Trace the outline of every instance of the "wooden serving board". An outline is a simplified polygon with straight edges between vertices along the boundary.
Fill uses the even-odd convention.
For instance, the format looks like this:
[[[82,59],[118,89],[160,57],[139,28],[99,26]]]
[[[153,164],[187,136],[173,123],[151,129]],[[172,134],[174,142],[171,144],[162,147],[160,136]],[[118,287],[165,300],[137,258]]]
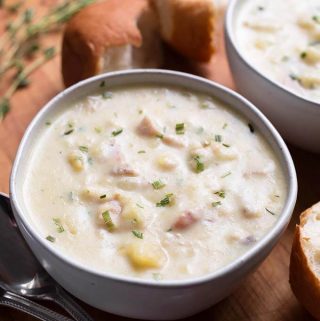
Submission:
[[[290,225],[279,243],[261,266],[229,297],[213,307],[195,316],[187,320],[235,321],[300,321],[313,320],[309,315],[298,303],[292,293],[288,281],[288,267],[294,228],[301,211],[320,200],[320,155],[312,154],[289,146],[296,166],[299,184],[299,193],[296,208]],[[9,177],[11,168],[19,142],[27,126],[35,114],[46,102],[63,89],[60,71],[60,58],[56,58],[31,75],[31,85],[15,94],[12,100],[12,110],[0,125],[0,191],[8,193],[9,187]],[[193,73],[209,78],[234,89],[223,46],[222,21],[219,22],[217,52],[210,63],[205,65],[195,65],[182,60],[171,53],[168,54],[166,67]],[[11,309],[0,307],[0,321],[22,320],[29,321],[34,319]],[[125,320],[125,318],[118,317],[98,310],[81,303],[96,321],[109,320]],[[28,6],[35,6],[40,11],[56,2],[56,0],[27,0]],[[54,44],[59,46],[61,41],[61,32],[46,36],[45,42]],[[0,35],[8,18],[6,13],[0,9]],[[0,84],[0,94],[4,89],[7,83],[3,80]]]

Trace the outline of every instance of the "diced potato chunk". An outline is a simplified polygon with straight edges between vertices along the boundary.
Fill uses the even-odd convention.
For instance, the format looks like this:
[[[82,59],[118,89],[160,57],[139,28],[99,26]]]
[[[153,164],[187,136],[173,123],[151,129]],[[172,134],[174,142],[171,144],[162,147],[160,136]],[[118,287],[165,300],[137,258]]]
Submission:
[[[320,49],[313,47],[309,46],[302,54],[301,56],[303,60],[304,61],[309,64],[316,64],[320,62]]]
[[[222,144],[218,143],[213,143],[211,146],[216,159],[221,160],[233,160],[238,158],[238,154],[235,148],[231,147],[226,147]]]
[[[143,209],[139,208],[135,203],[131,202],[129,203],[124,205],[124,207],[122,211],[121,216],[124,220],[140,228],[143,228],[144,226],[144,221],[143,212],[142,214]]]
[[[167,155],[160,155],[157,160],[157,164],[161,169],[166,171],[170,171],[176,168],[178,164],[177,163],[176,159],[174,157]]]
[[[308,89],[313,89],[320,86],[320,75],[316,74],[311,74],[311,73],[309,74],[301,75],[299,78],[299,83],[304,87]]]
[[[164,261],[164,255],[159,245],[145,242],[144,240],[138,241],[127,245],[125,252],[131,264],[137,269],[141,269],[158,268],[162,266]]]
[[[109,190],[104,189],[106,188],[98,187],[87,187],[80,192],[80,197],[83,201],[92,202],[96,202],[103,203],[110,200],[110,199],[114,198],[114,195],[111,195]]]
[[[84,163],[83,154],[82,156],[81,152],[73,151],[68,156],[68,161],[74,171],[79,172],[83,170],[85,166]]]

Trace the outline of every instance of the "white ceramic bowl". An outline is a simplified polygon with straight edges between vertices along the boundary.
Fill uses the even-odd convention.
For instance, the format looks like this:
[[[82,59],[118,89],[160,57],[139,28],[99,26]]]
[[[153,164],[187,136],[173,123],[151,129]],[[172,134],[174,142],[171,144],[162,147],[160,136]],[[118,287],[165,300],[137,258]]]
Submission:
[[[304,149],[320,153],[320,104],[303,98],[290,91],[283,86],[266,77],[251,64],[240,51],[237,42],[235,32],[236,20],[241,11],[241,7],[249,0],[232,0],[229,5],[227,10],[225,24],[225,39],[228,59],[236,86],[240,93],[256,105],[266,115],[281,134],[289,142]]]
[[[64,91],[51,100],[38,114],[29,126],[20,145],[13,168],[10,182],[11,202],[17,222],[25,238],[33,251],[46,270],[67,290],[80,299],[97,308],[119,315],[143,319],[171,320],[189,316],[207,308],[224,298],[251,272],[265,259],[277,242],[285,229],[290,219],[296,199],[297,185],[295,170],[291,157],[285,144],[279,134],[261,112],[245,99],[236,93],[219,85],[205,79],[186,74],[171,71],[151,70],[137,70],[105,74],[83,81]],[[181,86],[188,90],[201,92],[216,97],[247,118],[270,144],[282,167],[288,188],[288,194],[283,211],[275,225],[253,248],[224,268],[205,276],[192,279],[175,281],[161,281],[143,280],[106,273],[101,273],[77,263],[50,246],[48,242],[39,235],[36,229],[32,224],[24,203],[22,188],[26,170],[25,165],[33,146],[37,140],[37,134],[47,119],[51,118],[55,113],[64,108],[72,101],[96,90],[102,80],[105,80],[109,87],[133,84],[156,84],[170,86]]]

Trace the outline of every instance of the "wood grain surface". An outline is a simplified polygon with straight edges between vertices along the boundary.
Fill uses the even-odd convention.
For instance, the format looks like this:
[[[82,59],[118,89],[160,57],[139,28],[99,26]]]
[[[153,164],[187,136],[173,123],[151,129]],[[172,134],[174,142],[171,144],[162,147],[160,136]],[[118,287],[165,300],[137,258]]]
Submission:
[[[320,155],[312,154],[293,147],[289,146],[296,166],[299,184],[298,200],[291,223],[278,244],[262,265],[229,297],[213,307],[187,320],[238,321],[300,321],[313,320],[303,308],[298,303],[292,293],[288,281],[288,266],[294,227],[302,210],[320,200]],[[37,112],[46,102],[63,89],[60,71],[60,58],[56,58],[31,75],[31,84],[28,88],[18,91],[12,100],[12,110],[6,118],[0,125],[0,191],[8,192],[8,183],[11,168],[19,142],[28,124]],[[167,56],[166,68],[182,70],[200,75],[234,88],[225,56],[222,37],[222,21],[219,22],[217,52],[210,63],[206,65],[198,65],[187,62],[169,52]],[[0,307],[0,321],[22,320],[29,321],[34,319],[11,309]],[[126,319],[100,311],[81,303],[88,312],[98,321],[106,320],[115,321],[121,321]],[[53,0],[29,0],[24,3],[35,6],[40,10],[57,2]],[[45,42],[60,46],[61,32],[46,36]],[[0,9],[0,34],[8,18],[4,11]],[[7,81],[1,81],[0,86],[0,94],[4,90]]]

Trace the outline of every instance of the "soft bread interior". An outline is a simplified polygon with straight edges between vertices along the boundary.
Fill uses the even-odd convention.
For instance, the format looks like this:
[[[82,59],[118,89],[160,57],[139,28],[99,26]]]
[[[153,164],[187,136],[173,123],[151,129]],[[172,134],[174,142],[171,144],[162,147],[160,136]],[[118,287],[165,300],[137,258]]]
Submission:
[[[301,224],[302,222],[300,231],[301,233],[301,244],[309,263],[309,266],[320,279],[320,202],[312,207],[308,214],[302,217]]]
[[[104,54],[101,58],[101,72],[105,72],[136,68],[156,68],[161,66],[162,62],[162,46],[159,31],[159,24],[158,19],[154,11],[150,7],[150,9],[143,11],[138,20],[137,25],[143,38],[142,45],[139,47],[129,44],[105,48]]]

